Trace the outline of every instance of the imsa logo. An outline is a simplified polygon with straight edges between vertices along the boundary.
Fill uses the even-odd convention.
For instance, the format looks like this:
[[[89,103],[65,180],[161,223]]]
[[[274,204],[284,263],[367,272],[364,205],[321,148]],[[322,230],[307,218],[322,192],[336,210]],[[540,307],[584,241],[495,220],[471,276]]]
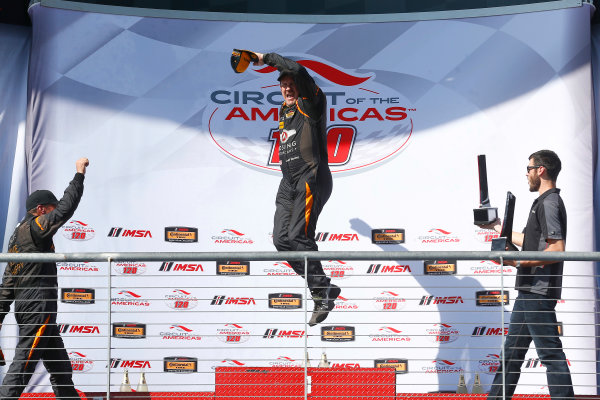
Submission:
[[[100,334],[99,326],[95,325],[80,325],[60,324],[59,327],[59,332],[62,334]]]
[[[112,323],[112,336],[116,338],[137,339],[146,339],[146,324],[134,323],[120,322],[122,323]]]
[[[409,372],[408,365],[408,359],[392,359],[394,358],[389,359],[383,358],[385,359],[374,359],[374,368],[392,368],[396,370],[396,374],[405,374]]]
[[[61,303],[80,304],[95,304],[95,289],[89,288],[61,288]]]
[[[198,362],[198,358],[189,357],[176,356],[172,357],[165,357],[163,360],[164,372],[183,373],[190,373],[197,372]]]
[[[124,368],[131,369],[144,369],[146,368],[150,369],[151,365],[150,361],[144,360],[124,360],[120,358],[111,358],[110,369],[115,369],[119,368],[126,369]]]
[[[216,270],[217,275],[236,276],[241,276],[250,275],[250,261],[228,261],[224,263],[217,263]]]
[[[355,341],[355,327],[351,326],[322,326],[321,329],[321,341],[338,342],[342,342]]]
[[[224,295],[216,295],[211,302],[210,305],[256,305],[255,299],[250,297],[228,297]]]
[[[441,296],[443,297],[435,296],[428,296],[426,295],[421,298],[419,305],[422,306],[434,305],[443,304],[460,304],[464,303],[464,302],[461,296]]]
[[[305,331],[301,330],[282,330],[275,328],[268,328],[265,332],[263,336],[264,339],[287,338],[301,338],[305,336]]]
[[[350,241],[359,241],[358,235],[355,233],[334,233],[330,234],[330,232],[319,232],[316,236],[315,240],[320,242],[331,241],[345,242]]]
[[[110,229],[110,230],[107,236],[110,237],[125,237],[144,238],[148,237],[152,238],[152,233],[148,230],[134,230],[124,229],[120,227],[114,227]]]
[[[163,262],[158,270],[161,272],[199,272],[197,271],[204,272],[202,264],[184,264],[172,262]]]
[[[278,309],[297,309],[302,308],[302,295],[295,293],[270,293],[268,296],[269,308]]]
[[[471,336],[477,337],[490,336],[507,336],[508,334],[508,327],[503,328],[499,327],[493,328],[488,328],[485,326],[478,326],[474,328],[474,329]]]
[[[383,274],[406,273],[412,273],[411,269],[409,265],[389,265],[375,264],[371,264],[367,270],[367,274]]]

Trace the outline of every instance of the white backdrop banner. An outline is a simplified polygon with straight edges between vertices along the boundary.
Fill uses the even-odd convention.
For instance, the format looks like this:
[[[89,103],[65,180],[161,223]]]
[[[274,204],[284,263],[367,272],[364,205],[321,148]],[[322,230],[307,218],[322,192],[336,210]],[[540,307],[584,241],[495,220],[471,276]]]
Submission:
[[[558,182],[569,213],[568,251],[593,251],[593,129],[591,95],[589,7],[460,20],[366,24],[279,24],[128,17],[52,9],[36,5],[30,10],[34,23],[29,136],[31,189],[47,188],[62,194],[80,155],[91,159],[84,197],[73,219],[56,235],[56,251],[271,251],[275,192],[279,184],[277,109],[282,100],[272,68],[251,66],[244,74],[233,74],[228,61],[233,47],[280,53],[305,65],[328,97],[328,146],[335,187],[317,225],[320,250],[489,250],[491,234],[474,226],[472,209],[478,206],[477,154],[487,154],[491,202],[502,211],[507,190],[516,194],[515,228],[522,229],[535,194],[529,193],[524,171],[530,154],[544,147],[557,151],[564,164]],[[502,337],[501,314],[508,320],[516,293],[511,290],[506,304],[488,308],[477,302],[500,288],[500,265],[487,261],[458,261],[455,274],[424,274],[423,262],[396,260],[385,262],[325,260],[324,267],[343,292],[325,326],[346,334],[330,336],[320,325],[306,330],[301,309],[275,309],[268,296],[281,293],[305,296],[302,282],[283,261],[220,266],[208,259],[189,263],[116,263],[111,267],[97,263],[60,264],[60,284],[65,297],[59,308],[63,335],[73,361],[76,385],[83,390],[96,390],[108,366],[117,386],[125,368],[133,375],[146,370],[152,390],[213,391],[215,366],[301,365],[306,339],[312,360],[325,351],[335,366],[372,367],[381,359],[406,360],[407,372],[397,374],[398,392],[454,390],[463,371],[469,387],[478,373],[486,390],[498,364]],[[592,263],[565,263],[564,296],[557,309],[577,394],[595,394],[594,287]],[[525,393],[547,393],[543,368],[533,348],[529,351],[518,391]],[[371,243],[372,229],[404,229],[404,241],[394,244]],[[198,372],[173,374],[167,361],[185,355]],[[505,266],[504,285],[514,286],[514,269]],[[107,335],[111,335],[112,360],[107,360]],[[106,273],[112,273],[113,288],[108,291]],[[113,311],[109,327],[107,300]]]

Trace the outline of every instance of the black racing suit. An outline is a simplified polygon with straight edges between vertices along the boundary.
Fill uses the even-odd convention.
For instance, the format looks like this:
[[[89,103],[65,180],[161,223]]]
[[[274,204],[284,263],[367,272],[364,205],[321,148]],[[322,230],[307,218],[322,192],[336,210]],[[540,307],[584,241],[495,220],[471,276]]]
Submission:
[[[315,232],[318,216],[330,196],[332,188],[332,178],[328,164],[326,126],[326,96],[303,66],[291,60],[274,53],[264,54],[264,62],[280,70],[292,71],[298,93],[298,99],[292,106],[282,105],[279,114],[279,123],[280,137],[279,154],[283,176],[277,193],[273,235],[274,244],[278,251],[317,251],[318,247],[315,241]],[[309,261],[307,271],[307,284],[313,293],[329,286],[330,279],[326,276],[319,261]],[[304,262],[290,261],[289,263],[296,273],[304,277]]]
[[[41,359],[50,374],[50,380],[57,399],[79,398],[72,381],[72,367],[56,323],[57,301],[58,296],[57,283],[57,268],[55,262],[11,262],[6,265],[0,290],[0,323],[3,321],[13,300],[15,317],[19,327],[19,339],[13,360],[5,376],[0,392],[1,399],[18,399],[28,383],[35,369],[37,362]],[[83,192],[84,175],[78,172],[65,191],[55,210],[43,215],[37,216],[29,214],[18,224],[9,242],[9,253],[47,253],[54,252],[53,236],[73,215],[78,205]]]

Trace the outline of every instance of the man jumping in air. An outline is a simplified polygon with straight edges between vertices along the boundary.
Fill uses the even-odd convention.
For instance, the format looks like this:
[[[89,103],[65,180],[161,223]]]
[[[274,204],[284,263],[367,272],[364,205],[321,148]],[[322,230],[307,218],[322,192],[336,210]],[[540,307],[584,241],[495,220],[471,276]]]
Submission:
[[[318,247],[315,240],[315,233],[318,216],[329,198],[332,190],[332,178],[328,163],[326,132],[326,113],[327,105],[326,96],[303,66],[296,62],[274,53],[255,53],[254,65],[258,66],[266,64],[276,68],[279,72],[278,80],[284,101],[279,112],[280,147],[279,154],[283,176],[277,192],[273,234],[274,244],[278,251],[317,251]],[[334,301],[340,295],[340,288],[330,283],[330,279],[325,275],[320,261],[309,261],[305,277],[305,263],[297,261],[288,261],[295,272],[306,278],[314,303],[314,310],[308,325],[313,326],[325,320],[335,305]]]

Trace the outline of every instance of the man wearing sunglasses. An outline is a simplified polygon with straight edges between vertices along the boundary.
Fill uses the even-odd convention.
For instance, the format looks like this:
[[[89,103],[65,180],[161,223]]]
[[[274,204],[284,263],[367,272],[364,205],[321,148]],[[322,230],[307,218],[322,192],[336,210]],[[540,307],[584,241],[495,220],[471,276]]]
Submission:
[[[574,396],[570,372],[558,333],[558,326],[555,310],[557,300],[561,297],[563,262],[528,260],[518,261],[505,259],[505,264],[515,266],[517,270],[515,287],[518,293],[511,316],[508,334],[504,346],[504,372],[501,364],[496,374],[487,400],[503,399],[503,376],[504,378],[506,399],[510,400],[514,393],[520,376],[520,369],[532,340],[542,364],[546,367],[550,395],[553,400],[572,400]],[[527,178],[530,192],[538,192],[539,197],[533,202],[525,228],[522,232],[513,232],[512,241],[524,251],[556,251],[561,252],[565,250],[567,223],[566,209],[560,195],[560,189],[556,188],[556,181],[561,168],[561,160],[552,150],[540,150],[530,155],[527,167]],[[485,227],[501,232],[501,223],[498,219],[494,224]]]

